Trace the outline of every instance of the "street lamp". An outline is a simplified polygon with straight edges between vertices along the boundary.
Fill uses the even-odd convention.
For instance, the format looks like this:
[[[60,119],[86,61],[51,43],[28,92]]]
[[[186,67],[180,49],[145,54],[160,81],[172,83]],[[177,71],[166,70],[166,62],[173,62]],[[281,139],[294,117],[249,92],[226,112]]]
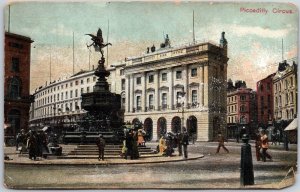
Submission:
[[[185,96],[186,92],[182,91],[180,94],[179,98],[178,100],[181,105],[181,111],[182,115],[181,120],[181,131],[183,134],[184,130],[184,106]]]

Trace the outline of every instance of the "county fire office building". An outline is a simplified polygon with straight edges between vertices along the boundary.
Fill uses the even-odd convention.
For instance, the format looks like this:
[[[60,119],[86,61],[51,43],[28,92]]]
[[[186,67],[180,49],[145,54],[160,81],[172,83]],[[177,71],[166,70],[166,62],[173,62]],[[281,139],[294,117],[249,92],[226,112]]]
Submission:
[[[227,43],[224,32],[219,43],[205,42],[200,43],[196,42],[171,48],[170,44],[166,44],[157,49],[153,46],[146,51],[142,56],[126,58],[126,60],[108,67],[108,71],[111,73],[108,79],[111,91],[121,94],[122,104],[122,108],[124,112],[124,121],[132,123],[138,121],[142,123],[144,128],[150,135],[152,140],[158,140],[162,134],[170,131],[175,132],[180,131],[182,126],[186,127],[189,133],[194,136],[199,141],[210,141],[216,139],[218,131],[226,134],[226,95],[227,63],[228,59],[227,54]],[[91,92],[96,80],[92,71],[77,74],[68,79],[55,82],[37,89],[35,93],[35,102],[32,106],[31,110],[32,114],[31,119],[41,123],[41,119],[47,117],[51,123],[60,116],[60,121],[70,121],[80,117],[85,111],[81,109],[81,93]]]

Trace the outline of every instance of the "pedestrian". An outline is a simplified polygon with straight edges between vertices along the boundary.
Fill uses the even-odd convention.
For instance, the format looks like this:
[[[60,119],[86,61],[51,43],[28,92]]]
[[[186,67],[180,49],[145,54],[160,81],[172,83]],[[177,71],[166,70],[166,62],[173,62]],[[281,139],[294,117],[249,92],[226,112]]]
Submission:
[[[189,138],[188,134],[186,130],[186,128],[183,128],[182,140],[183,150],[184,158],[188,158],[188,154],[187,147],[189,144]]]
[[[218,133],[218,147],[216,153],[219,153],[219,151],[221,147],[228,153],[229,153],[229,150],[225,147],[224,142],[225,141],[224,136],[220,133]]]
[[[166,136],[162,135],[159,141],[159,152],[162,156],[163,155],[167,147],[166,146],[166,142],[165,137]]]
[[[262,130],[261,133],[261,141],[262,153],[261,155],[263,162],[266,162],[266,158],[270,159],[272,162],[272,158],[271,155],[267,153],[268,147],[269,149],[268,137],[265,130]]]
[[[99,136],[96,141],[96,143],[98,147],[99,155],[98,160],[100,161],[101,159],[104,160],[104,153],[105,145],[105,141],[102,134],[99,134]]]
[[[121,157],[124,158],[125,158],[127,151],[126,141],[126,137],[124,137],[122,149],[121,153]]]
[[[178,152],[179,154],[177,155],[182,156],[182,135],[183,137],[182,133],[178,132],[180,133],[177,133],[177,137],[176,137],[178,148]]]
[[[127,159],[128,155],[131,157],[132,160],[133,158],[132,150],[133,146],[133,139],[132,132],[130,129],[129,133],[126,134],[126,142],[127,152],[125,154],[125,159]]]
[[[286,131],[284,134],[284,147],[286,151],[289,151],[289,145],[288,147],[289,143],[288,134]]]
[[[255,140],[255,144],[256,154],[257,161],[260,161],[261,157],[260,153],[261,147],[261,137],[258,131],[256,134]]]
[[[21,133],[18,133],[16,137],[16,151],[20,150],[19,149],[19,144],[21,141]]]
[[[133,137],[132,142],[132,154],[131,159],[138,159],[139,157],[138,144],[137,146],[138,135],[137,131],[133,131],[132,134],[132,139]]]
[[[37,141],[36,137],[33,132],[34,131],[29,131],[29,136],[27,140],[27,148],[29,151],[29,159],[34,160],[36,160],[37,154],[36,155],[37,151]]]

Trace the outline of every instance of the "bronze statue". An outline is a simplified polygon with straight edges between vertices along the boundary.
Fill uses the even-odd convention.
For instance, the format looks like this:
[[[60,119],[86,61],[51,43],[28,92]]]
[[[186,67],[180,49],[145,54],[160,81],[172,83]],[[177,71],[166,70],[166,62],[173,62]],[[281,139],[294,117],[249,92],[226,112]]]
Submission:
[[[97,36],[96,36],[92,34],[86,34],[84,35],[88,35],[92,37],[91,40],[94,42],[91,44],[86,46],[88,47],[88,48],[92,46],[94,46],[95,50],[96,51],[100,51],[100,52],[102,56],[102,58],[104,57],[103,52],[103,50],[102,49],[107,46],[109,45],[113,45],[110,43],[104,44],[103,42],[102,31],[99,27],[97,34]]]

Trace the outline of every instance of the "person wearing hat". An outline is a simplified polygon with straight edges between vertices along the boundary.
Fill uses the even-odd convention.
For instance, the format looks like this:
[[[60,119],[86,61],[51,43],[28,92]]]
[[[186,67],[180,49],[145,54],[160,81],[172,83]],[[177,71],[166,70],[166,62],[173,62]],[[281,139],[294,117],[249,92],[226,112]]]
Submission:
[[[96,143],[98,147],[99,155],[98,160],[100,161],[101,159],[104,160],[104,155],[105,141],[102,134],[99,134],[99,136],[96,141]]]
[[[187,131],[185,127],[183,127],[182,143],[183,148],[183,152],[184,158],[188,158],[187,144],[188,146],[189,144],[189,137]]]

